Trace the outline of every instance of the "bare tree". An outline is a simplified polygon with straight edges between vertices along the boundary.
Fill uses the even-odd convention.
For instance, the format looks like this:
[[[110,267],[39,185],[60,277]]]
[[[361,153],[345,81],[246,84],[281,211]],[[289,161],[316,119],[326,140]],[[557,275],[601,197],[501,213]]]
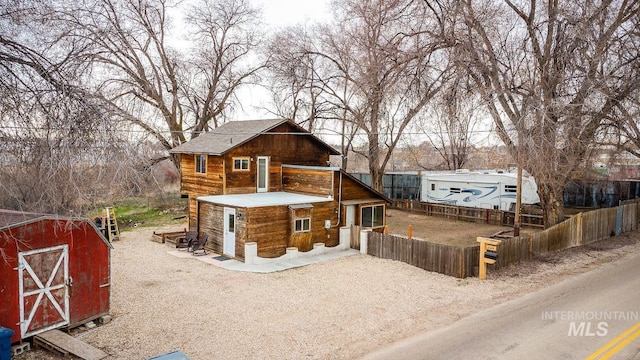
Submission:
[[[316,36],[320,36],[325,29],[317,26],[308,28],[300,26],[286,28],[274,35],[267,49],[270,57],[269,65],[272,97],[275,110],[270,111],[278,116],[292,119],[310,131],[339,134],[341,139],[340,150],[343,154],[347,154],[352,145],[358,128],[353,123],[345,120],[348,115],[341,102],[335,102],[334,89],[342,87],[342,92],[337,98],[344,98],[349,95],[347,91],[347,83],[343,77],[335,77],[331,75],[332,63],[322,56],[315,56],[318,52]],[[347,157],[343,157],[341,166],[346,169],[347,165]]]
[[[113,116],[131,123],[152,137],[168,150],[186,141],[189,134],[193,137],[221,123],[232,108],[236,91],[243,85],[253,80],[259,67],[251,64],[252,51],[259,42],[258,11],[250,6],[247,0],[226,0],[222,1],[202,0],[187,10],[185,29],[192,40],[183,39],[171,32],[169,13],[179,10],[168,1],[128,0],[90,0],[71,6],[58,6],[56,22],[70,30],[66,36],[87,47],[86,61],[92,64],[94,87],[90,93],[106,103]]]
[[[640,3],[635,1],[574,2],[549,1],[545,2],[481,1],[465,0],[460,8],[464,25],[458,51],[466,56],[463,60],[487,104],[498,133],[514,158],[536,178],[546,227],[553,225],[564,219],[563,202],[563,189],[566,182],[585,159],[605,119],[614,116],[615,108],[637,90],[638,49],[627,45],[630,38],[637,44],[637,33],[634,29],[640,9]]]
[[[485,113],[478,95],[465,81],[464,71],[457,71],[454,79],[448,83],[428,108],[417,118],[416,127],[426,138],[431,147],[436,150],[442,160],[442,169],[455,170],[465,167],[469,160],[470,154],[477,138],[474,134],[480,127]],[[427,169],[418,158],[416,158],[418,166]],[[433,158],[429,163],[433,164]]]
[[[350,0],[334,1],[336,24],[320,27],[319,42],[316,49],[309,49],[309,53],[331,66],[322,69],[323,95],[343,110],[342,121],[352,123],[355,129],[363,134],[368,145],[362,155],[367,156],[373,187],[381,190],[383,172],[405,130],[415,117],[443,86],[450,70],[447,58],[439,51],[447,46],[440,14],[446,10],[442,7],[434,8],[425,3],[403,0],[380,0],[363,2]]]
[[[87,94],[84,88],[88,66],[84,57],[86,48],[71,38],[64,36],[67,29],[45,26],[55,11],[45,2],[26,1],[18,4],[0,3],[0,96],[4,99],[0,103],[0,137],[3,141],[0,145],[0,207],[20,210],[75,215],[80,215],[93,206],[107,202],[115,195],[137,194],[147,189],[149,171],[142,171],[149,165],[130,133],[125,131],[109,118],[103,104]]]

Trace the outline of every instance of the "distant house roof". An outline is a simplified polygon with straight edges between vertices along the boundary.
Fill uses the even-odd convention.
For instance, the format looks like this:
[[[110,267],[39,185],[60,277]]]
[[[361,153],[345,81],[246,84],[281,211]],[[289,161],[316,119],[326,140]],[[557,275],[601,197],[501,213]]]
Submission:
[[[338,151],[292,121],[285,119],[273,119],[269,120],[258,120],[236,121],[229,122],[220,126],[170,150],[170,153],[198,153],[214,155],[222,155],[234,148],[245,143],[254,138],[269,131],[282,124],[288,123],[298,129],[300,133],[308,133],[312,139],[328,149],[332,155],[340,155]]]

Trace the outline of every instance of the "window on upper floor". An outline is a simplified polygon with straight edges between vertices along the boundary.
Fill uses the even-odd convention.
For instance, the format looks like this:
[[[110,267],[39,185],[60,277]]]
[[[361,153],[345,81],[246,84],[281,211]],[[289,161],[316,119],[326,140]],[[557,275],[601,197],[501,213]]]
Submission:
[[[196,173],[201,174],[206,174],[206,165],[207,155],[202,154],[198,154],[196,155],[195,156],[195,169]]]
[[[249,169],[249,165],[250,159],[248,158],[233,158],[233,170],[236,171],[248,171]]]

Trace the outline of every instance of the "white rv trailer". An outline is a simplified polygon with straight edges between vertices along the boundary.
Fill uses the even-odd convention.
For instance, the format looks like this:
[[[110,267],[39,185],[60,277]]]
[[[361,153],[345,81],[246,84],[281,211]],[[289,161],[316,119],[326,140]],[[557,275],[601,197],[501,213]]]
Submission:
[[[517,173],[503,172],[471,172],[467,170],[459,170],[454,173],[430,174],[422,174],[421,201],[426,202],[509,211],[515,211],[517,187]],[[540,200],[537,192],[537,188],[534,178],[529,175],[522,175],[522,189],[521,198],[522,204],[537,204]]]

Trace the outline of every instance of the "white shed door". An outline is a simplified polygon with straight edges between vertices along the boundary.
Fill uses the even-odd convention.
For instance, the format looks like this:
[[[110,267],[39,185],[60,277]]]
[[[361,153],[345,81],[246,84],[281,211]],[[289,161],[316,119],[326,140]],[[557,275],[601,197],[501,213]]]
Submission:
[[[236,243],[235,238],[235,226],[236,213],[234,208],[224,208],[224,227],[223,250],[223,254],[231,257],[235,257],[235,247]]]
[[[20,305],[20,321],[21,337],[24,338],[69,324],[69,297],[67,285],[69,281],[68,264],[68,244],[18,253],[18,269]]]

